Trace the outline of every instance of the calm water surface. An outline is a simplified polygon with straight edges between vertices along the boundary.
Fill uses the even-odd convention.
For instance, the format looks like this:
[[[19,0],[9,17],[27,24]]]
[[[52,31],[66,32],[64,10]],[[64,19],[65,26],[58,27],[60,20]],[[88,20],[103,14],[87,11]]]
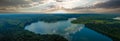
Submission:
[[[84,24],[72,24],[70,21],[74,19],[70,19],[65,21],[60,21],[52,23],[49,23],[41,21],[34,23],[32,23],[32,24],[25,27],[25,29],[33,32],[37,34],[57,34],[63,36],[70,41],[113,41],[108,37],[106,36],[96,32],[97,31],[94,31],[90,29],[86,28]]]

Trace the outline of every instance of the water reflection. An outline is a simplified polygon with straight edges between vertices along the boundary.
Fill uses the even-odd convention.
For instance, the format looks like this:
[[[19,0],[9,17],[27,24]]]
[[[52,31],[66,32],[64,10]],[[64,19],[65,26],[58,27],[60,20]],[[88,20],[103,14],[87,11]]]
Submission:
[[[92,40],[97,41],[113,41],[111,39],[94,31],[89,29],[86,29],[84,24],[73,24],[70,22],[76,18],[73,18],[65,21],[61,21],[53,23],[49,23],[40,21],[36,23],[32,23],[32,24],[25,27],[25,29],[36,33],[37,34],[58,34],[63,36],[69,40],[70,41],[94,41]],[[100,38],[97,38],[98,37]]]
[[[119,20],[120,20],[120,17],[117,17],[115,18],[112,19]]]
[[[30,25],[25,27],[25,29],[29,30],[30,31],[34,32],[38,34],[57,34],[64,35],[72,33],[74,33],[81,30],[84,26],[83,24],[72,24],[70,21],[74,19],[68,19],[70,20],[55,22],[57,23],[52,23],[42,22],[40,21],[36,23],[34,23]]]

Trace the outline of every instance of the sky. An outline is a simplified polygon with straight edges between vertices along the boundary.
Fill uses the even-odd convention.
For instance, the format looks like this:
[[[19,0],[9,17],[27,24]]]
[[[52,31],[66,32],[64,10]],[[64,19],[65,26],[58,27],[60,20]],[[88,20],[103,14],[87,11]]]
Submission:
[[[7,12],[26,12],[41,13],[120,13],[120,0],[0,0],[0,13]]]

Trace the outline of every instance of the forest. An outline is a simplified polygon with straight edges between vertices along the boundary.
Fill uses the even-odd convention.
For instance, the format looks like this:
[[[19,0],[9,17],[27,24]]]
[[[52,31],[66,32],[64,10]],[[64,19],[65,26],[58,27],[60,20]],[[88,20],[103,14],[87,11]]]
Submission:
[[[0,14],[0,41],[69,41],[62,36],[58,35],[53,34],[55,35],[45,34],[47,35],[36,34],[32,32],[25,30],[24,31],[24,27],[31,24],[32,23],[40,21],[47,22],[54,22],[68,20],[70,18],[77,18],[77,20],[70,21],[72,22],[70,23],[84,24],[89,28],[94,30],[98,32],[100,32],[106,35],[116,39],[116,40],[120,40],[120,28],[119,24],[120,26],[120,21],[118,20],[114,20],[111,18],[120,17],[120,14],[108,14],[110,15],[106,14]]]
[[[120,20],[116,20],[112,18],[119,17],[120,17],[120,15],[116,15],[112,14],[114,15],[106,15],[92,16],[87,16],[85,17],[81,16],[78,18],[77,19],[77,20],[70,21],[75,24],[85,24],[86,27],[98,32],[103,34],[104,35],[105,35],[112,38],[113,41],[119,41],[120,39]]]
[[[53,22],[62,20],[66,20],[68,18],[58,16],[48,15],[44,15],[40,14],[42,15],[34,14],[27,15],[25,14],[19,14],[21,15],[17,14],[12,14],[8,15],[10,14],[6,14],[4,15],[0,15],[0,41],[69,41],[62,36],[58,35],[53,35],[45,34],[47,35],[36,34],[32,32],[25,30],[24,29],[25,26],[30,24],[34,22],[42,21],[49,22]],[[53,21],[50,21],[51,20]]]

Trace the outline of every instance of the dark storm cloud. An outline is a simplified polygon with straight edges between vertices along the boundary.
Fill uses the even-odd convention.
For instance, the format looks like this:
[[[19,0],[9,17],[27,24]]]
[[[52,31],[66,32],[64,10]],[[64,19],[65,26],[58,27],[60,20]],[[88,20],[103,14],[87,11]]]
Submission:
[[[102,3],[96,4],[95,6],[99,8],[120,8],[120,0],[109,0],[109,1]]]
[[[41,3],[39,2],[43,0],[0,0],[0,7],[8,7],[12,6],[16,7],[14,6],[19,7],[30,7],[32,5],[29,5],[35,2],[37,2]]]
[[[23,0],[0,0],[0,6],[12,6],[21,5],[28,4],[31,3]]]

